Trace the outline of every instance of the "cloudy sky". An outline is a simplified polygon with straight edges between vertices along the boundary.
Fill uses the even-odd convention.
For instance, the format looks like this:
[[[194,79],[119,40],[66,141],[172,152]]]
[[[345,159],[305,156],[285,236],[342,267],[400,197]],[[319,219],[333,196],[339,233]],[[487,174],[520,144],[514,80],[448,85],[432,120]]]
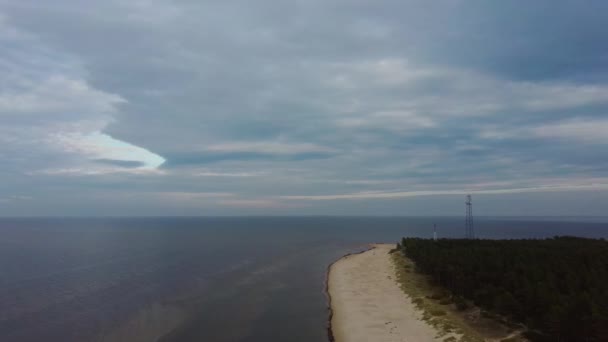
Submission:
[[[608,2],[604,0],[577,1],[341,0],[279,0],[193,1],[128,0],[84,1],[0,0],[0,215],[249,215],[253,214],[418,215],[463,215],[465,193],[472,193],[476,215],[600,215],[608,213]]]

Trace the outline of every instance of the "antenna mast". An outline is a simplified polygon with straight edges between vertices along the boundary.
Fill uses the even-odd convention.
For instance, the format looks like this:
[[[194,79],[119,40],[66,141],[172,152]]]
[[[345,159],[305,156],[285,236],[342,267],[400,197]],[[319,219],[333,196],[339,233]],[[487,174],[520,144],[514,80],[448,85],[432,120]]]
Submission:
[[[466,209],[465,230],[465,235],[467,239],[474,239],[475,237],[473,218],[472,209],[472,199],[470,194],[466,196]]]

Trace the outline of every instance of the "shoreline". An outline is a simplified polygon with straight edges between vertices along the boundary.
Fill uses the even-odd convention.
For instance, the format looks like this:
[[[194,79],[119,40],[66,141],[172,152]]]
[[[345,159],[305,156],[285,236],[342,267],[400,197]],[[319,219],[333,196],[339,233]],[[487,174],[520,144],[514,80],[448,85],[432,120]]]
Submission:
[[[439,341],[441,333],[422,319],[422,314],[402,291],[397,281],[397,277],[389,252],[396,245],[390,244],[372,244],[369,249],[356,253],[347,254],[328,266],[326,281],[326,291],[329,309],[328,328],[328,337],[331,342],[368,341],[376,340],[395,341],[400,341],[404,338],[419,341]]]
[[[332,299],[331,294],[329,290],[329,279],[332,266],[344,258],[353,255],[361,254],[371,250],[375,248],[373,244],[369,244],[366,248],[360,251],[356,252],[348,253],[342,256],[327,266],[326,271],[324,283],[324,293],[326,297],[328,312],[327,326],[326,329],[329,342],[335,342],[335,339],[332,328],[332,319],[334,315],[332,305]]]

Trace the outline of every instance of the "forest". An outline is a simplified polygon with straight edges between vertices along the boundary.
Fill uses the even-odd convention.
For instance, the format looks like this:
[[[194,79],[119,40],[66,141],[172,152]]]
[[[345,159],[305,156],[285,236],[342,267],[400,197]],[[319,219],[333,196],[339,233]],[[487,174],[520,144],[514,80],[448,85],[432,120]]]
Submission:
[[[603,239],[589,239],[570,237],[556,237],[547,239],[505,240],[461,239],[438,239],[403,238],[398,248],[407,257],[414,261],[418,272],[429,275],[434,282],[448,290],[453,298],[472,302],[480,308],[525,325],[528,329],[528,338],[533,341],[608,341],[608,242]]]

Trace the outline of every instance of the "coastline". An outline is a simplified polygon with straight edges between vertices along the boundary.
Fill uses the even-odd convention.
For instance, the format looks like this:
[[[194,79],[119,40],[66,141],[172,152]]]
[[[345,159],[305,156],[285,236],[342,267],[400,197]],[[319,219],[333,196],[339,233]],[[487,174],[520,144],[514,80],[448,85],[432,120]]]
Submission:
[[[331,294],[329,288],[329,281],[331,269],[333,265],[342,259],[352,255],[362,254],[374,248],[374,244],[370,244],[368,247],[358,252],[348,253],[344,255],[327,266],[325,278],[324,283],[324,293],[326,297],[328,311],[327,328],[327,335],[329,342],[335,342],[335,338],[333,333],[332,326],[333,311]]]
[[[376,340],[391,341],[413,340],[420,341],[439,341],[445,338],[437,329],[423,320],[421,313],[399,287],[395,270],[389,252],[396,245],[388,244],[373,244],[371,248],[358,253],[346,255],[329,266],[326,282],[326,291],[328,298],[329,308],[328,338],[333,342],[368,341]]]

